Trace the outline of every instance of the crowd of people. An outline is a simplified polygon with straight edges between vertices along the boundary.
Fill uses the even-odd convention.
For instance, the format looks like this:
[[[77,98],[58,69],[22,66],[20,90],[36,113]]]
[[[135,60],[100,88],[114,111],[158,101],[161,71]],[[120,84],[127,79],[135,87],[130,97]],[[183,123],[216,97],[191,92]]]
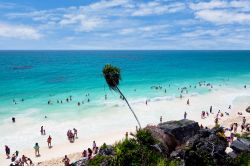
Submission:
[[[15,154],[14,152],[10,158],[10,149],[6,144],[5,146],[5,152],[8,160],[9,158],[11,161],[11,162],[10,166],[24,166],[24,165],[28,166],[32,166],[34,165],[32,161],[29,157],[27,157],[24,155],[23,154],[20,158],[19,153],[18,151],[15,151]]]
[[[72,163],[66,154],[62,160],[62,162],[63,162],[65,166],[73,166],[77,165],[78,162],[82,163],[88,160],[91,160],[94,156],[98,154],[99,150],[99,148],[97,146],[95,141],[93,141],[93,145],[91,150],[91,148],[89,148],[85,150],[84,149],[81,155],[81,159],[77,160],[79,161],[73,161]]]

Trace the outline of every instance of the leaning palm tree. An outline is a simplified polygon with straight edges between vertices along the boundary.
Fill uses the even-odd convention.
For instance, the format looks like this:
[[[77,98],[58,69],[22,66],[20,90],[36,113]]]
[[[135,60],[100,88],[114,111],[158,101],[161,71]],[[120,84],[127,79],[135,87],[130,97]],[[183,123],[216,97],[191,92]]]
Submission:
[[[140,129],[141,127],[140,123],[135,113],[131,107],[125,96],[123,94],[118,87],[119,83],[120,79],[121,81],[121,76],[120,69],[117,67],[113,66],[110,64],[106,64],[103,69],[103,75],[110,89],[116,91],[114,92],[118,92],[126,102],[130,110],[133,114],[139,126]]]

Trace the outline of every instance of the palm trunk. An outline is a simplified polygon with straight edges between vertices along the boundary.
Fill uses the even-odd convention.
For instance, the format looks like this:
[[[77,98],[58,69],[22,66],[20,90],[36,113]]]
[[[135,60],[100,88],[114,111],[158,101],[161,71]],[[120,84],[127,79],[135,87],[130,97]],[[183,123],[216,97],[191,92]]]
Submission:
[[[116,87],[118,91],[120,94],[121,96],[122,94],[122,96],[126,102],[130,110],[133,114],[138,124],[140,129],[141,129],[141,126],[139,121],[135,113],[132,109],[129,103],[126,98],[123,94],[118,87]]]

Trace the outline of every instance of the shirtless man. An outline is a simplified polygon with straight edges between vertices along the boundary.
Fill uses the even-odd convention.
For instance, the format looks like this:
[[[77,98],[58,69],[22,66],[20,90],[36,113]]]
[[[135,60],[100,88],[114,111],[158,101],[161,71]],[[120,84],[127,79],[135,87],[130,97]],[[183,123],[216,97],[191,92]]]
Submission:
[[[70,160],[67,156],[66,154],[64,158],[62,161],[62,163],[63,161],[65,166],[70,166]]]

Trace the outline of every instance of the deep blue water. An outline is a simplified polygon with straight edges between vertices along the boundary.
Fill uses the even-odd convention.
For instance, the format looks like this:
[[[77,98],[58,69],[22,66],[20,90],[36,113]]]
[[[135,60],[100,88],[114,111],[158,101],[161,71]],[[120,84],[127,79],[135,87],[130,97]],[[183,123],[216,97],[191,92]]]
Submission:
[[[57,106],[49,107],[46,102],[51,99],[54,103],[58,99],[64,99],[70,95],[74,97],[74,103],[66,108],[74,108],[77,101],[87,101],[85,93],[90,93],[90,97],[91,102],[85,107],[94,107],[101,103],[104,99],[105,93],[111,98],[117,99],[116,95],[109,91],[102,76],[102,68],[105,64],[110,63],[120,67],[122,72],[122,77],[121,88],[128,97],[133,99],[150,98],[160,96],[170,96],[178,93],[177,88],[182,86],[193,85],[204,80],[214,83],[218,83],[230,80],[229,84],[235,85],[244,84],[248,84],[250,79],[250,51],[0,51],[0,118],[13,115],[11,114],[21,113],[29,108],[39,108],[43,111],[53,111]],[[150,87],[154,85],[162,85],[163,89],[167,89],[167,93],[160,91],[153,91]],[[15,99],[18,104],[13,104],[12,99]],[[202,89],[195,90],[203,94]],[[19,101],[23,98],[24,102]],[[172,86],[168,87],[169,83]]]

